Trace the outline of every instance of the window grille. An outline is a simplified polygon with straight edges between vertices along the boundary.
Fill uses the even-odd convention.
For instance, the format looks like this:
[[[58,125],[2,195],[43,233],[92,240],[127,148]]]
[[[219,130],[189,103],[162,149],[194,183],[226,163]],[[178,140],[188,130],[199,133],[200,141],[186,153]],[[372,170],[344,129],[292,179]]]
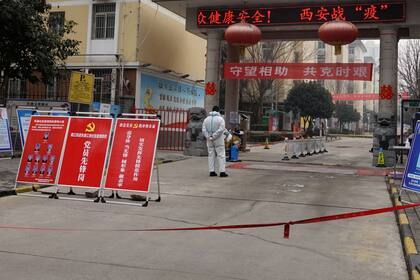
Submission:
[[[49,30],[57,34],[59,34],[63,32],[64,31],[65,17],[65,12],[60,12],[50,12],[48,20],[48,24]]]
[[[115,3],[111,3],[109,4],[94,4],[93,7],[93,39],[114,39],[115,19]]]

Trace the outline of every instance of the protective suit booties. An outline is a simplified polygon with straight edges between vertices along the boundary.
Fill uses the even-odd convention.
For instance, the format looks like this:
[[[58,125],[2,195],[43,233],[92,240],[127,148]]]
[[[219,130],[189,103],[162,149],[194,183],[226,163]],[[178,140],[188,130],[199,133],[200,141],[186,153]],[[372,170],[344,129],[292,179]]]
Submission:
[[[215,162],[217,157],[217,159],[220,173],[220,177],[225,177],[229,176],[225,172],[225,165],[226,159],[224,137],[225,126],[225,122],[223,118],[220,114],[218,106],[214,106],[213,111],[209,113],[208,117],[204,120],[202,128],[203,135],[206,137],[207,141],[208,155],[208,159],[210,176],[217,176],[215,168]]]

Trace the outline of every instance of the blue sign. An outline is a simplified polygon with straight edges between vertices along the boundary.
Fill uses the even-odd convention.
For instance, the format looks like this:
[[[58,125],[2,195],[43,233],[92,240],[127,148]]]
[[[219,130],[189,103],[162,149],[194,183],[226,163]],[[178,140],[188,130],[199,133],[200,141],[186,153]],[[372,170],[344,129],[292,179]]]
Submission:
[[[54,111],[49,115],[56,116],[70,116],[70,112],[68,111],[61,111],[63,112],[59,111]]]
[[[420,192],[420,121],[418,121],[416,125],[415,133],[413,139],[405,170],[404,172],[402,188],[406,189],[411,191]]]
[[[181,109],[185,110],[194,107],[204,107],[205,92],[203,86],[176,81],[158,77],[149,74],[141,73],[140,86],[140,108],[150,110],[167,109],[172,110]]]
[[[94,112],[98,112],[100,111],[100,107],[101,103],[99,102],[93,102],[91,105],[92,111]]]
[[[31,109],[16,109],[18,124],[21,138],[22,150],[25,144],[29,128],[31,116],[33,115],[37,115],[39,114],[35,111]]]
[[[12,152],[12,145],[10,129],[8,120],[7,109],[5,108],[0,108],[0,152]]]
[[[115,116],[117,116],[121,113],[121,109],[120,105],[111,105],[110,112],[112,114]]]

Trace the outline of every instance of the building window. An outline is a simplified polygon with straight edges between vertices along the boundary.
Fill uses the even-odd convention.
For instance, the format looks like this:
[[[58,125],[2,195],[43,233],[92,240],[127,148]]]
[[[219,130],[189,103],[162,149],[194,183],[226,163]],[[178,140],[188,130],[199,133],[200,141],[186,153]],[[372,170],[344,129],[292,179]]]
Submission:
[[[65,18],[65,12],[50,12],[48,20],[48,24],[49,30],[57,34],[61,34],[64,30]]]
[[[115,19],[115,3],[111,3],[109,4],[94,4],[93,7],[93,39],[114,39]]]
[[[111,100],[112,75],[112,69],[91,69],[90,73],[95,75],[94,88],[94,101],[96,102],[107,103],[109,104]]]

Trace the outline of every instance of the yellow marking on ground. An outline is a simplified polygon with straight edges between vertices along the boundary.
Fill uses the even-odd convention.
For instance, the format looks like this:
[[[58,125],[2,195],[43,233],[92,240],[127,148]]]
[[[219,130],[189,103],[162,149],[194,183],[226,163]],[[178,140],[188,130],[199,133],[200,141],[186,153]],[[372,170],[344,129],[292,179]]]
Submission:
[[[16,187],[16,193],[22,193],[29,192],[33,190],[33,188],[37,190],[41,189],[44,186],[36,185],[31,186],[33,185],[31,185],[27,186],[29,185],[21,185]]]
[[[393,194],[396,194],[398,192],[396,187],[392,187],[391,190],[392,195]]]
[[[410,237],[405,237],[404,240],[404,244],[406,252],[409,255],[413,254],[417,254],[417,250],[414,242],[412,238]]]
[[[406,214],[400,214],[399,217],[399,224],[401,225],[405,224],[409,224],[408,219]]]
[[[416,270],[412,270],[412,279],[415,280],[420,280],[420,273]]]

